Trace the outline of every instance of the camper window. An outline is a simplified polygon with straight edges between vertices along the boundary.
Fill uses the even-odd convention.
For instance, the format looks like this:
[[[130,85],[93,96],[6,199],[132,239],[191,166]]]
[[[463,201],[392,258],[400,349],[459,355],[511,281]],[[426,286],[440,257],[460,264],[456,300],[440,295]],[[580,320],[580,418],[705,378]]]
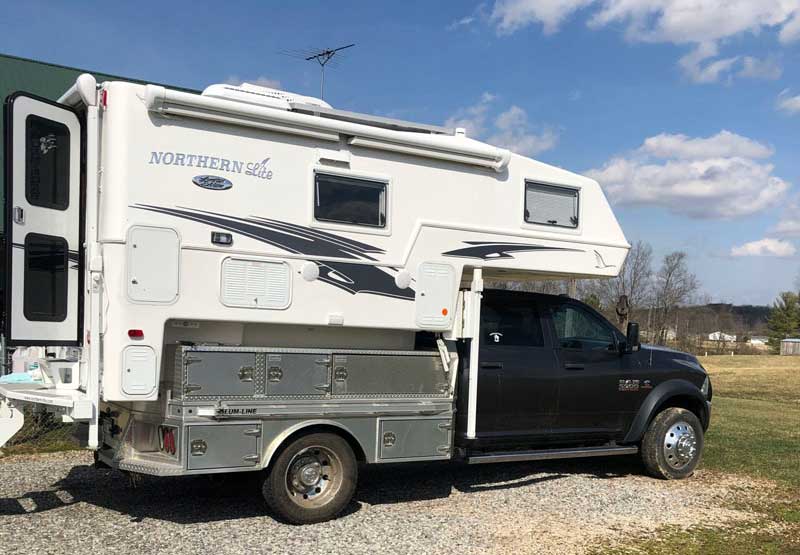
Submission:
[[[33,233],[28,233],[25,239],[24,250],[25,255],[23,292],[23,312],[27,320],[59,322],[66,320],[68,291],[68,270],[69,256],[67,243],[63,238]]]
[[[525,208],[525,221],[529,223],[570,228],[578,228],[579,214],[579,193],[578,189],[526,181]]]
[[[387,183],[375,181],[316,172],[315,177],[315,195],[314,218],[319,221],[382,228],[386,227],[386,203]]]
[[[29,115],[26,120],[26,136],[25,193],[28,203],[35,206],[59,210],[67,210],[69,202],[69,178],[70,140],[68,128],[63,124],[33,115]]]

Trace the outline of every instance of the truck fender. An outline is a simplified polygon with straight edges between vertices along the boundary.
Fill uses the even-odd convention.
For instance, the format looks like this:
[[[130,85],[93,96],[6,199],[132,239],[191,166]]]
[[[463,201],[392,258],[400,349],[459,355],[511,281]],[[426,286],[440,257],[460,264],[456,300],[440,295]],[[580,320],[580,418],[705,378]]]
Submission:
[[[708,414],[706,400],[699,388],[687,380],[679,379],[671,379],[660,384],[653,389],[645,399],[638,411],[625,438],[623,443],[635,443],[641,440],[650,422],[660,407],[671,398],[679,396],[689,397],[697,400],[702,408],[698,417],[705,428],[708,422]]]
[[[343,437],[356,443],[364,453],[368,453],[355,434],[345,426],[338,422],[332,420],[320,419],[314,419],[312,420],[305,420],[288,427],[278,434],[267,444],[261,459],[261,468],[267,468],[275,455],[287,439],[294,434],[305,429],[324,427],[338,429]]]

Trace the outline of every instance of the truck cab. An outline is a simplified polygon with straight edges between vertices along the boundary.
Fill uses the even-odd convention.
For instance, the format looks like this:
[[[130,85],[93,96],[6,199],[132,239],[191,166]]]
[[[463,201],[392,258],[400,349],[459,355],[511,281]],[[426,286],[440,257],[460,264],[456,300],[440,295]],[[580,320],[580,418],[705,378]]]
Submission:
[[[663,348],[638,344],[637,332],[626,336],[591,306],[567,296],[487,289],[483,294],[481,310],[476,430],[474,439],[466,433],[467,410],[466,373],[469,366],[469,352],[462,348],[457,409],[457,443],[471,459],[494,458],[508,450],[544,450],[555,456],[596,451],[600,454],[610,454],[641,442],[654,418],[667,408],[681,409],[698,420],[686,430],[694,438],[683,442],[688,446],[694,440],[693,450],[698,450],[697,441],[709,424],[711,391],[706,372],[694,356]],[[686,461],[684,455],[673,454],[674,461]],[[672,469],[682,466],[675,462]]]

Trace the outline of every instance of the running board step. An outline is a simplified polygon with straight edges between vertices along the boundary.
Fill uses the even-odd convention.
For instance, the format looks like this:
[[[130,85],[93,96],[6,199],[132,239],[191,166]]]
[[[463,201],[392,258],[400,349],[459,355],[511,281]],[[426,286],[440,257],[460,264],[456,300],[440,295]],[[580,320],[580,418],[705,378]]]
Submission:
[[[638,453],[639,449],[635,446],[615,446],[611,447],[579,448],[520,451],[493,452],[467,456],[467,463],[474,464],[526,461],[539,460],[593,457],[619,455],[630,455]]]

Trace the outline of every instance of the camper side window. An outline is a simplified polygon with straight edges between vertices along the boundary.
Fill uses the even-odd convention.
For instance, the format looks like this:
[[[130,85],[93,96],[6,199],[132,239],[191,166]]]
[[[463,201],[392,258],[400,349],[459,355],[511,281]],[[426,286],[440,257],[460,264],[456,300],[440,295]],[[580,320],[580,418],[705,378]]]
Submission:
[[[69,180],[70,140],[68,128],[64,124],[29,114],[26,120],[25,185],[26,199],[30,205],[59,210],[67,210],[69,203]]]
[[[526,181],[525,202],[525,221],[529,223],[570,228],[577,228],[579,220],[579,193],[578,189],[538,183]]]
[[[314,217],[317,221],[382,228],[386,227],[386,203],[387,183],[383,182],[319,173],[315,173],[315,194]]]

